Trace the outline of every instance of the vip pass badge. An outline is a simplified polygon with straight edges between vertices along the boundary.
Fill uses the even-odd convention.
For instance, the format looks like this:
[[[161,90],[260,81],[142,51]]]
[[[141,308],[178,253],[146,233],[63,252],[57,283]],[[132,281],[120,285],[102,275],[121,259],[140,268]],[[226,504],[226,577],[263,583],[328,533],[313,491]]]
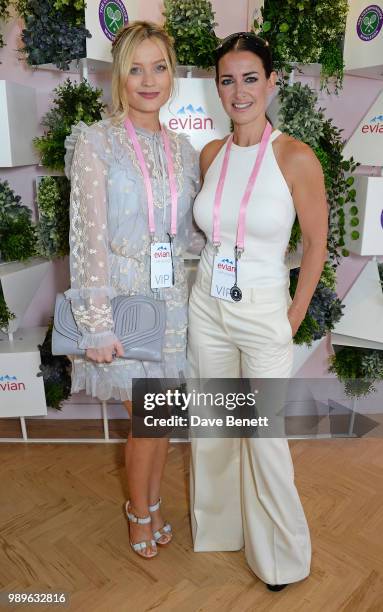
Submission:
[[[127,11],[122,1],[123,0],[101,0],[99,7],[99,19],[101,27],[105,35],[109,40],[113,41],[118,30],[129,22]]]
[[[242,298],[242,292],[238,285],[238,262],[244,250],[245,222],[246,212],[250,197],[257,179],[272,131],[271,124],[267,121],[261,140],[256,159],[244,194],[241,201],[237,229],[236,244],[234,250],[234,262],[227,256],[219,255],[219,249],[221,245],[220,238],[220,210],[224,185],[228,168],[231,148],[233,140],[233,134],[228,138],[223,162],[215,196],[213,214],[213,233],[212,240],[216,253],[214,259],[211,292],[211,296],[230,301],[239,302]]]
[[[357,21],[357,26],[356,26],[358,37],[362,40],[367,42],[373,40],[380,33],[383,23],[383,11],[381,7],[374,4],[375,5],[370,5],[365,8],[360,15]]]

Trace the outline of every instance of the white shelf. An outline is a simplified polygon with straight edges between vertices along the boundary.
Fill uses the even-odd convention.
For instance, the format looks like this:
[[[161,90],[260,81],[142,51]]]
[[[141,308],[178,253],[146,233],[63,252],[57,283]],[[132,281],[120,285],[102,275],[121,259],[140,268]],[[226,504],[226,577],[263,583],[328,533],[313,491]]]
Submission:
[[[9,334],[14,333],[18,328],[26,311],[30,304],[33,297],[38,290],[41,282],[51,264],[51,261],[41,258],[34,258],[25,262],[18,261],[0,264],[0,281],[5,301],[9,310],[17,317],[9,322]]]
[[[0,167],[4,168],[30,165],[34,165],[38,163],[38,156],[33,144],[33,138],[36,137],[39,131],[39,124],[37,114],[36,92],[33,88],[6,80],[0,80]]]
[[[79,58],[81,59],[72,60],[69,64],[69,69],[65,72],[69,74],[73,74],[84,75],[84,68],[91,73],[103,72],[112,70],[112,66],[111,62],[102,61],[85,58]],[[57,72],[64,72],[58,68],[55,64],[51,63],[46,63],[33,66],[33,68],[41,70]]]
[[[45,338],[48,327],[35,327],[33,328],[19,328],[14,335],[13,341],[10,341],[5,333],[0,332],[0,354],[13,353],[29,353],[35,351],[38,344],[42,344]]]
[[[37,345],[43,343],[47,330],[46,326],[28,329],[19,329],[11,342],[4,334],[0,334],[0,380],[1,390],[0,417],[12,417],[43,416],[47,414],[43,379],[40,370],[40,352]]]
[[[293,360],[293,365],[291,377],[294,377],[312,355],[317,349],[320,343],[326,339],[321,337],[321,339],[313,341],[311,346],[309,347],[306,345],[294,345]]]
[[[376,261],[369,261],[352,286],[343,301],[345,305],[344,314],[341,320],[337,323],[331,336],[332,345],[342,345],[369,348],[383,350],[383,295]]]
[[[302,64],[303,63],[292,62],[294,69],[295,77],[296,75],[309,77],[316,78],[320,77],[321,73],[322,66],[320,63],[316,63]]]
[[[370,166],[383,166],[383,150],[382,143],[383,119],[378,119],[383,117],[383,92],[380,92],[376,99],[361,120],[345,145],[343,155],[347,159],[353,156],[356,161],[363,165]]]
[[[379,79],[383,79],[383,30],[381,26],[382,6],[372,3],[368,3],[364,0],[353,0],[349,5],[349,10],[347,18],[344,51],[345,72],[348,74],[363,77]],[[365,21],[370,18],[370,25]]]
[[[350,208],[355,204],[358,208],[357,216],[359,220],[359,225],[355,227],[348,226],[348,230],[345,239],[345,246],[352,252],[364,256],[368,256],[383,255],[383,177],[361,176],[355,176],[355,188],[357,193],[355,203],[346,203],[346,215],[349,222],[352,216],[349,212]],[[359,238],[356,240],[352,240],[350,235],[353,230],[359,231]]]

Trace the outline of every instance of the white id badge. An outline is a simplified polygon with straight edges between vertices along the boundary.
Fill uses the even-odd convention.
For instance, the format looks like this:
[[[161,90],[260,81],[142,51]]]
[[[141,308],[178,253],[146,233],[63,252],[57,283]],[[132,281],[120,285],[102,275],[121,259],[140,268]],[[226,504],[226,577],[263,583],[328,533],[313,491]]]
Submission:
[[[234,303],[234,301],[231,297],[230,292],[235,282],[235,261],[233,256],[228,256],[217,254],[214,258],[211,291],[211,296],[221,299],[229,301]]]
[[[156,242],[151,244],[151,288],[154,289],[173,287],[172,279],[173,273],[170,243],[166,242]]]

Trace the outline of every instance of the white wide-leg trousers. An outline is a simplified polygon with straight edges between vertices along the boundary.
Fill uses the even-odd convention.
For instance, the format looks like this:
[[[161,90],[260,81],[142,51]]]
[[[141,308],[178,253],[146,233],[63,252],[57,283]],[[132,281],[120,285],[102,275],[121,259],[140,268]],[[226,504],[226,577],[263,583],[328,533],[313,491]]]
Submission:
[[[287,439],[282,438],[193,438],[191,445],[190,487],[192,532],[195,551],[223,551],[238,550],[245,546],[245,553],[249,566],[260,579],[269,584],[282,584],[303,580],[310,572],[311,546],[308,526],[294,481],[294,471]],[[190,367],[189,376],[197,378],[235,378],[241,376],[245,378],[288,378],[291,374],[293,354],[292,334],[286,311],[291,301],[287,287],[252,289],[244,290],[242,302],[232,303],[210,297],[210,280],[197,274],[197,281],[193,287],[190,301],[188,355]]]

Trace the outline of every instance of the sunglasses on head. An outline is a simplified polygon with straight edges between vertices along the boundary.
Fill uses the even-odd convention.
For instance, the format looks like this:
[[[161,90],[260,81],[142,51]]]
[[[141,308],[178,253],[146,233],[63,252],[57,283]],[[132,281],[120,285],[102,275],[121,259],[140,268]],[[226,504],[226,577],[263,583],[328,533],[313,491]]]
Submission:
[[[221,41],[221,43],[216,47],[215,51],[217,52],[229,43],[235,42],[240,39],[251,40],[255,44],[260,47],[265,47],[269,46],[269,42],[251,32],[239,32],[231,34]]]

